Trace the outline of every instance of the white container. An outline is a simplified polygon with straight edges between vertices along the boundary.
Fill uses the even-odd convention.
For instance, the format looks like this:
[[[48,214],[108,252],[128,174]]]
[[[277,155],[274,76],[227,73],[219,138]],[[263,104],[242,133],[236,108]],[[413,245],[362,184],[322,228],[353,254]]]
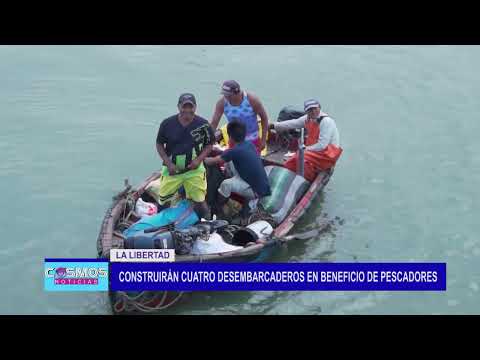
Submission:
[[[273,233],[273,228],[268,222],[261,220],[248,225],[247,228],[249,229],[256,233],[258,237],[258,239],[262,238],[267,237]]]
[[[271,225],[265,221],[261,220],[251,224],[246,227],[241,229],[236,232],[232,240],[232,244],[240,246],[244,246],[251,242],[255,242],[260,239],[267,237],[273,233],[273,229]]]

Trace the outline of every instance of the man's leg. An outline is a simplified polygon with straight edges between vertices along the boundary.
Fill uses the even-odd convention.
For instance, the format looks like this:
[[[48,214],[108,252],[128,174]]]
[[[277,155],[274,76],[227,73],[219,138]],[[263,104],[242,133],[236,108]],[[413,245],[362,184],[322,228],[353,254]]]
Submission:
[[[203,218],[208,220],[211,219],[211,214],[207,204],[205,200],[207,191],[207,184],[205,171],[199,171],[193,174],[188,174],[188,176],[184,178],[183,183],[185,190],[186,194],[186,198],[193,201],[194,205],[194,209],[199,217]]]
[[[225,198],[230,198],[232,192],[237,194],[249,200],[250,200],[255,198],[255,194],[248,183],[244,181],[241,177],[237,175],[231,178],[224,180],[218,189],[218,193]]]
[[[250,201],[256,198],[255,194],[248,183],[243,180],[240,176],[233,176],[235,177],[223,181],[218,191],[220,196],[228,200],[232,192],[237,194],[245,198],[246,202],[240,213],[241,217],[246,217],[252,210],[249,204]]]
[[[161,207],[162,208],[166,208],[175,197],[182,183],[182,179],[177,176],[162,175],[159,182],[158,187],[153,188],[149,191],[155,192],[155,194]]]
[[[217,191],[217,197],[215,205],[215,207],[213,211],[217,216],[217,218],[225,219],[226,215],[223,209],[225,205],[228,201],[231,193],[231,179],[228,179],[223,181]]]
[[[195,211],[199,217],[204,219],[207,220],[211,220],[212,218],[210,210],[205,200],[202,202],[194,202],[193,205]]]

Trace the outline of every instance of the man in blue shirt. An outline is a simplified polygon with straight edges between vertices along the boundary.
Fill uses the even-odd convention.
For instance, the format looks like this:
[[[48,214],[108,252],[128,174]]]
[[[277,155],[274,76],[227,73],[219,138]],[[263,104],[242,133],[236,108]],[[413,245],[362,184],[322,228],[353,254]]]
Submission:
[[[218,190],[217,212],[221,212],[222,207],[228,200],[232,192],[236,193],[244,197],[248,201],[242,212],[245,215],[256,207],[256,204],[260,198],[271,195],[269,182],[261,159],[258,154],[254,145],[249,141],[245,141],[246,131],[246,127],[244,123],[236,119],[228,123],[227,130],[229,137],[234,145],[233,148],[227,150],[221,155],[211,158],[206,158],[204,161],[206,165],[210,166],[225,162],[233,162],[234,168],[233,170],[234,176],[223,181]]]

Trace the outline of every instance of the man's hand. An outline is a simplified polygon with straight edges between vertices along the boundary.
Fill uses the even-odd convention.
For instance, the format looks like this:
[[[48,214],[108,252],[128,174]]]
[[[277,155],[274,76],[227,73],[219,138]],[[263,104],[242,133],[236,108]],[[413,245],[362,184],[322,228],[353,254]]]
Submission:
[[[188,169],[190,170],[193,170],[198,168],[202,162],[203,161],[201,161],[197,158],[195,158],[195,159],[191,161],[192,162],[188,165]]]
[[[176,175],[177,171],[176,167],[173,163],[169,162],[170,163],[164,164],[166,165],[169,172],[169,175],[174,176],[172,175]]]
[[[222,130],[216,130],[215,133],[215,140],[217,143],[221,143],[219,142],[223,139],[223,135],[221,131]]]

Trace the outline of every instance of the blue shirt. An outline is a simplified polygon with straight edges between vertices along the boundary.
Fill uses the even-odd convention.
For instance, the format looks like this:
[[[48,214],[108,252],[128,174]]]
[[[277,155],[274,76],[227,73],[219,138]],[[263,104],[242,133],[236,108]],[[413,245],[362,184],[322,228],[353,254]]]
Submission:
[[[257,153],[254,145],[249,141],[245,141],[236,145],[232,148],[225,151],[221,156],[222,159],[227,162],[232,161],[240,177],[251,186],[252,190],[260,197],[269,196],[271,193],[269,182],[261,159]]]
[[[229,123],[232,119],[237,119],[244,123],[247,129],[246,140],[255,141],[259,136],[259,128],[258,124],[257,115],[254,110],[248,99],[248,94],[244,90],[242,102],[239,106],[235,106],[231,104],[225,99],[224,106],[224,113]]]

